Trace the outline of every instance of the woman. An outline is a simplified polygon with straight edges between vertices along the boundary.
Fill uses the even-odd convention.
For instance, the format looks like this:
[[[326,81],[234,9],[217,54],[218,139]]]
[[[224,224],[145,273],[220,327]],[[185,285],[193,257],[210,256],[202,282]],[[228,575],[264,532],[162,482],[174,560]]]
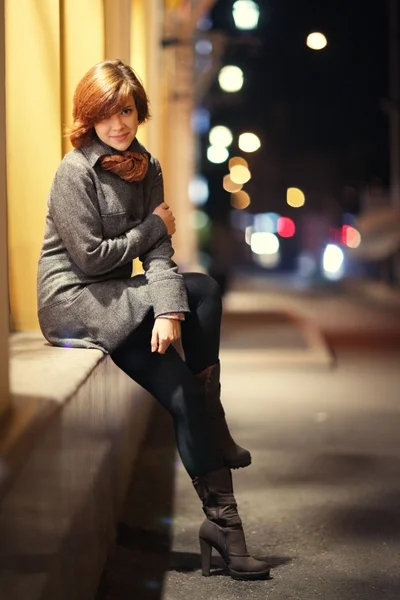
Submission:
[[[236,445],[229,433],[219,395],[219,337],[221,318],[221,301],[218,287],[214,280],[204,274],[180,274],[172,258],[171,236],[175,231],[175,218],[164,201],[162,173],[159,164],[136,139],[138,126],[149,118],[149,107],[145,90],[132,69],[118,60],[108,60],[93,67],[81,80],[74,95],[73,124],[70,137],[74,149],[64,157],[55,175],[49,196],[44,239],[38,266],[38,297],[40,326],[45,337],[54,345],[100,349],[109,354],[117,366],[151,393],[172,414],[178,449],[183,463],[201,500],[207,518],[200,530],[203,574],[209,575],[211,548],[215,547],[227,563],[231,576],[243,579],[263,578],[268,575],[268,565],[248,556],[241,522],[232,489],[231,468],[245,467],[251,463],[250,452]],[[132,277],[132,260],[138,257],[142,262],[145,274]],[[185,362],[171,344],[181,337],[185,356]]]

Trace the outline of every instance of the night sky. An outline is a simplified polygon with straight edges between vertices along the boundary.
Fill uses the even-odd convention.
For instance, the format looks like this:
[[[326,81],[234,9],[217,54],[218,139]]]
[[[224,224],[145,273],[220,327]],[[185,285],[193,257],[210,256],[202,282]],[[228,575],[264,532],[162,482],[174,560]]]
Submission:
[[[252,212],[279,209],[284,199],[286,187],[293,186],[303,188],[313,208],[322,210],[331,197],[347,211],[357,212],[359,208],[359,192],[368,184],[388,184],[388,118],[382,107],[384,99],[388,97],[388,22],[386,2],[354,0],[257,0],[261,10],[261,19],[257,32],[240,32],[235,29],[232,16],[233,0],[218,0],[211,13],[214,31],[222,30],[230,37],[221,64],[236,64],[244,69],[245,85],[239,94],[225,94],[215,81],[203,103],[211,112],[211,125],[220,124],[228,125],[237,133],[247,130],[255,131],[262,139],[263,148],[253,155],[248,155],[253,177],[247,188],[252,197]],[[227,205],[221,198],[221,177],[227,169],[203,162],[203,170],[209,178],[215,200],[210,209]],[[328,39],[328,47],[318,52],[310,50],[305,44],[306,36],[313,31],[322,31]]]

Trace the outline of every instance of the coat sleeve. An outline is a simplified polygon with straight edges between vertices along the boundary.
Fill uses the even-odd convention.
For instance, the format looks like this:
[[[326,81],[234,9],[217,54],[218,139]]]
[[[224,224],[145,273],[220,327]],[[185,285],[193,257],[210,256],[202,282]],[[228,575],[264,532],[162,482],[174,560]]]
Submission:
[[[112,239],[104,238],[101,217],[98,205],[96,187],[88,169],[84,165],[62,162],[55,176],[49,198],[49,213],[71,258],[80,269],[87,275],[102,275],[131,261],[147,251],[166,235],[166,227],[160,216],[149,214],[139,225]]]
[[[171,241],[171,236],[165,234],[162,239],[149,250],[140,256],[148,283],[148,287],[155,317],[162,314],[180,312],[189,312],[186,289],[183,277],[178,271],[178,267],[172,259],[174,252]],[[164,201],[163,175],[159,163],[155,160],[154,173],[148,195],[146,214],[151,214],[155,207]]]

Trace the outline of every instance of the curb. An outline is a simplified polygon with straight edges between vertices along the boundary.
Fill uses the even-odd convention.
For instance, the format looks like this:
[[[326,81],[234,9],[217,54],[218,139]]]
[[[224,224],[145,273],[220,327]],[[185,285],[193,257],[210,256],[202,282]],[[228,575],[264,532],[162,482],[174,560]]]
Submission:
[[[247,315],[253,317],[258,314],[264,319],[269,317],[273,320],[287,320],[299,331],[306,344],[306,348],[272,349],[247,349],[221,348],[221,356],[223,361],[234,365],[238,364],[249,368],[253,365],[258,369],[261,364],[264,368],[282,366],[291,366],[295,367],[314,366],[330,368],[336,364],[336,360],[319,328],[310,320],[289,309],[273,310],[258,310],[246,312],[242,312],[231,310],[225,313],[230,316],[241,315],[245,320]]]

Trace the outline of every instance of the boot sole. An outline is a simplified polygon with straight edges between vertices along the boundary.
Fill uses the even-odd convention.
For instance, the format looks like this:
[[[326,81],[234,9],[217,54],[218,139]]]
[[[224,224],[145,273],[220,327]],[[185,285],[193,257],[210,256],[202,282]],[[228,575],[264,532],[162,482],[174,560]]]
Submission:
[[[248,461],[244,461],[240,463],[233,463],[228,461],[224,461],[225,466],[231,469],[234,469],[245,468],[251,465],[251,459]]]
[[[270,578],[270,569],[257,573],[241,573],[233,571],[230,569],[228,569],[229,574],[233,579],[238,580],[259,580],[266,579]]]

